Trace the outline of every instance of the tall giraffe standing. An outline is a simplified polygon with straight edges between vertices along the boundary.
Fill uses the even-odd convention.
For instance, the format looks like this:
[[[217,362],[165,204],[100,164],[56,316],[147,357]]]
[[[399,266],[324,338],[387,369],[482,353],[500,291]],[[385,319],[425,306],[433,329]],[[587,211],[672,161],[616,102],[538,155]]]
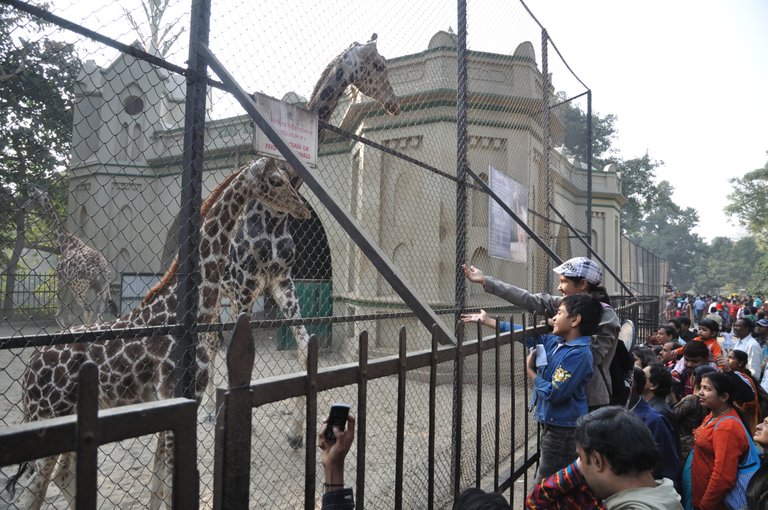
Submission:
[[[254,301],[266,291],[272,296],[286,319],[301,319],[299,303],[291,273],[296,251],[295,243],[290,234],[288,216],[270,208],[267,204],[251,202],[238,219],[234,236],[229,248],[229,265],[222,278],[223,289],[230,298],[233,316],[245,312],[250,318]],[[397,115],[401,108],[390,82],[385,60],[377,51],[375,34],[367,44],[354,43],[329,63],[314,88],[307,107],[318,114],[319,120],[328,122],[347,86],[351,85],[380,103],[390,114]],[[301,398],[294,400],[297,407],[287,434],[289,444],[294,448],[301,447],[304,423],[303,402]],[[306,328],[302,325],[292,327],[301,364],[306,370],[308,337]],[[212,379],[208,387],[207,410],[212,411],[214,383]],[[210,348],[214,362],[217,346]]]
[[[89,289],[93,289],[99,299],[96,315],[100,320],[106,306],[110,306],[110,311],[117,317],[118,309],[110,294],[108,262],[101,252],[91,247],[68,230],[59,216],[48,193],[41,188],[34,186],[31,189],[29,199],[22,207],[25,209],[34,204],[48,217],[53,235],[59,252],[59,259],[55,270],[58,283],[57,295],[58,299],[57,321],[62,328],[72,324],[64,324],[65,301],[63,297],[64,288],[68,288],[83,314],[83,324],[90,324],[94,321],[93,310],[87,303],[86,296]]]
[[[93,361],[99,368],[100,407],[104,408],[168,398],[173,396],[175,362],[173,358],[176,342],[172,336],[159,335],[137,339],[115,339],[103,343],[56,345],[42,348],[35,352],[23,377],[23,400],[25,422],[72,414],[76,405],[76,376],[84,361]],[[261,158],[234,173],[215,189],[204,204],[201,213],[200,271],[201,277],[198,311],[198,322],[212,322],[218,319],[217,311],[221,276],[226,266],[229,242],[235,222],[245,204],[254,199],[263,201],[275,210],[302,218],[309,217],[309,211],[291,185],[286,166],[267,158]],[[97,324],[89,330],[123,329],[130,326],[146,326],[175,323],[177,278],[175,261],[159,283],[151,289],[140,306],[127,317],[110,323]],[[173,439],[171,433],[160,433],[153,463],[150,508],[157,509],[164,503],[170,508]],[[57,462],[56,456],[33,462],[32,474],[18,496],[25,509],[40,509]],[[60,467],[53,479],[72,506],[74,502],[74,453],[61,455]],[[196,395],[202,395],[210,376],[210,358],[204,344],[199,343],[196,352],[197,366]],[[12,482],[17,481],[26,468],[20,465],[19,474]]]

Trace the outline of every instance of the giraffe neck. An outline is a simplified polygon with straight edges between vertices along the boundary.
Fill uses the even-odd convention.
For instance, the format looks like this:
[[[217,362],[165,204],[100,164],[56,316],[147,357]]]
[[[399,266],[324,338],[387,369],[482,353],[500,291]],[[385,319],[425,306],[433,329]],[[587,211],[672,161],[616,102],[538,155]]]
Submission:
[[[46,195],[38,200],[39,205],[44,214],[49,218],[51,226],[51,230],[60,253],[63,255],[67,252],[73,249],[76,245],[81,244],[77,238],[72,234],[68,230],[59,216],[51,200]]]
[[[307,104],[307,108],[316,113],[321,121],[328,122],[340,99],[346,88],[351,82],[350,77],[357,63],[357,59],[348,49],[328,65],[317,83]]]
[[[218,304],[220,289],[220,279],[228,259],[229,242],[237,219],[245,205],[250,202],[257,188],[261,182],[258,175],[249,165],[228,177],[211,195],[203,206],[199,258],[200,281],[198,307],[198,322],[210,323],[218,320]],[[130,326],[148,326],[162,324],[172,324],[176,322],[177,259],[173,264],[161,281],[149,293],[142,303],[130,313],[126,320]]]

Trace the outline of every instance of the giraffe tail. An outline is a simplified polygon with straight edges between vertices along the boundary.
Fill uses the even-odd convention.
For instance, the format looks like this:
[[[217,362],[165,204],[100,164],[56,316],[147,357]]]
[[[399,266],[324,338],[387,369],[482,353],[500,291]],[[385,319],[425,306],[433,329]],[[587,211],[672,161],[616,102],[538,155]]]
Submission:
[[[3,489],[3,492],[6,492],[9,496],[12,501],[15,496],[16,490],[16,486],[19,480],[30,467],[29,462],[22,462],[19,466],[17,473],[8,479]]]

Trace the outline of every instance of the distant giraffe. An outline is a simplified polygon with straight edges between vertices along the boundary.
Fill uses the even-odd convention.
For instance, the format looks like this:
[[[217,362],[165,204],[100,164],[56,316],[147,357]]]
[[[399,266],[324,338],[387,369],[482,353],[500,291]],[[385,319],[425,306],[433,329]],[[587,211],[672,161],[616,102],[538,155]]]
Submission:
[[[65,309],[66,307],[63,292],[65,288],[69,289],[82,314],[82,323],[91,324],[94,320],[93,311],[86,301],[86,295],[89,289],[93,289],[98,298],[98,308],[95,315],[100,319],[107,305],[114,315],[118,316],[118,309],[110,294],[108,262],[101,252],[91,247],[67,229],[57,212],[48,193],[40,187],[32,186],[28,201],[24,204],[23,209],[35,204],[48,217],[59,255],[59,259],[56,267],[58,303],[56,319],[61,328],[72,324],[64,324]]]
[[[72,414],[76,405],[76,377],[84,361],[94,361],[99,368],[100,406],[104,408],[168,398],[173,395],[175,361],[173,357],[176,341],[173,337],[163,335],[130,340],[119,339],[88,344],[55,345],[41,348],[33,355],[23,379],[24,422]],[[276,210],[299,217],[308,217],[309,211],[291,185],[286,166],[267,158],[261,158],[231,175],[213,191],[201,210],[200,272],[201,276],[197,321],[207,323],[218,320],[217,308],[219,299],[220,277],[226,266],[229,242],[235,222],[245,204],[253,199],[264,201]],[[82,327],[75,331],[121,329],[132,326],[149,326],[175,323],[178,263],[176,259],[160,282],[151,289],[139,307],[127,316],[112,322],[97,324],[90,328]],[[157,509],[164,503],[170,508],[173,439],[171,433],[160,433],[155,453],[151,483],[150,508]],[[25,509],[40,509],[57,462],[56,456],[33,462],[31,475],[20,492],[19,499]],[[74,501],[74,453],[61,455],[60,467],[53,479],[72,506]],[[210,376],[210,357],[202,341],[196,349],[197,368],[196,395],[202,395]],[[13,487],[26,471],[26,463],[6,488],[13,493]]]
[[[291,273],[296,251],[295,243],[290,234],[288,216],[282,212],[271,209],[266,203],[251,202],[238,219],[234,236],[229,248],[229,265],[222,278],[223,289],[230,298],[231,306],[234,317],[244,312],[250,317],[255,300],[265,292],[269,292],[287,319],[301,319],[299,303]],[[390,114],[397,115],[401,108],[390,82],[385,60],[376,49],[376,33],[367,44],[354,43],[329,63],[314,88],[307,107],[318,114],[318,119],[327,123],[346,88],[350,85],[379,102]],[[297,448],[301,445],[304,419],[302,399],[296,399],[297,411],[293,413],[293,420],[287,435],[292,447]],[[305,326],[292,326],[301,365],[306,368],[308,335]],[[214,382],[209,383],[206,406],[212,412]],[[217,345],[210,349],[215,360]],[[294,184],[298,186],[298,179],[294,174]]]

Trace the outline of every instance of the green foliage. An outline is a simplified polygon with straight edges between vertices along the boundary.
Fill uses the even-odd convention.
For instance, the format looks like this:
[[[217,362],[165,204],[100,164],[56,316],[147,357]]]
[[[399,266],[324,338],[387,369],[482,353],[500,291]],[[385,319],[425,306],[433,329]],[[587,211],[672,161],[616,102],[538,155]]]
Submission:
[[[621,174],[621,192],[627,198],[627,202],[622,209],[622,230],[628,237],[637,237],[639,233],[643,219],[650,213],[653,208],[658,209],[666,204],[673,204],[671,198],[671,186],[668,192],[669,197],[663,196],[664,191],[659,190],[654,183],[657,168],[663,165],[662,161],[653,160],[647,152],[641,157],[625,160],[618,159],[614,162]]]
[[[762,256],[755,266],[754,269],[751,281],[747,289],[750,294],[755,295],[760,295],[764,296],[768,295],[768,253],[764,252],[763,251]]]
[[[567,97],[564,92],[558,92],[556,96],[558,101],[562,102],[556,110],[564,122],[565,132],[563,144],[582,161],[586,163],[586,150],[588,137],[587,114],[580,108],[572,102],[566,101]],[[612,144],[616,136],[615,123],[616,119],[615,115],[610,114],[603,117],[593,112],[592,117],[592,149],[593,167],[601,168],[610,161],[609,158],[613,155],[614,151]]]
[[[662,181],[657,185],[648,187],[642,192],[649,198],[640,207],[641,214],[631,232],[626,232],[629,238],[669,262],[669,278],[674,285],[683,289],[690,289],[693,285],[696,272],[696,263],[705,245],[702,239],[691,231],[699,220],[697,212],[691,208],[683,209],[675,203],[672,197],[673,187],[666,181]]]
[[[5,5],[0,5],[0,265],[8,265],[9,251],[20,234],[18,230],[23,225],[16,214],[25,197],[26,187],[31,183],[50,187],[55,199],[62,200],[65,195],[66,185],[64,172],[70,153],[75,80],[81,67],[72,45],[51,40],[44,33],[46,25],[38,19]],[[42,230],[33,228],[24,233],[29,241],[42,240]]]
[[[768,246],[768,216],[766,212],[768,208],[768,161],[762,168],[746,173],[743,177],[729,179],[733,186],[733,190],[728,196],[729,202],[725,209],[726,213],[735,217],[741,225],[745,226],[749,232],[756,236],[763,246]]]
[[[703,257],[696,267],[698,272],[695,276],[695,289],[702,293],[718,293],[722,295],[726,295],[739,292],[742,288],[751,294],[762,293],[766,286],[761,281],[764,277],[760,270],[761,263],[768,264],[765,251],[761,249],[754,237],[745,237],[735,241],[725,237],[717,237],[707,246]]]

